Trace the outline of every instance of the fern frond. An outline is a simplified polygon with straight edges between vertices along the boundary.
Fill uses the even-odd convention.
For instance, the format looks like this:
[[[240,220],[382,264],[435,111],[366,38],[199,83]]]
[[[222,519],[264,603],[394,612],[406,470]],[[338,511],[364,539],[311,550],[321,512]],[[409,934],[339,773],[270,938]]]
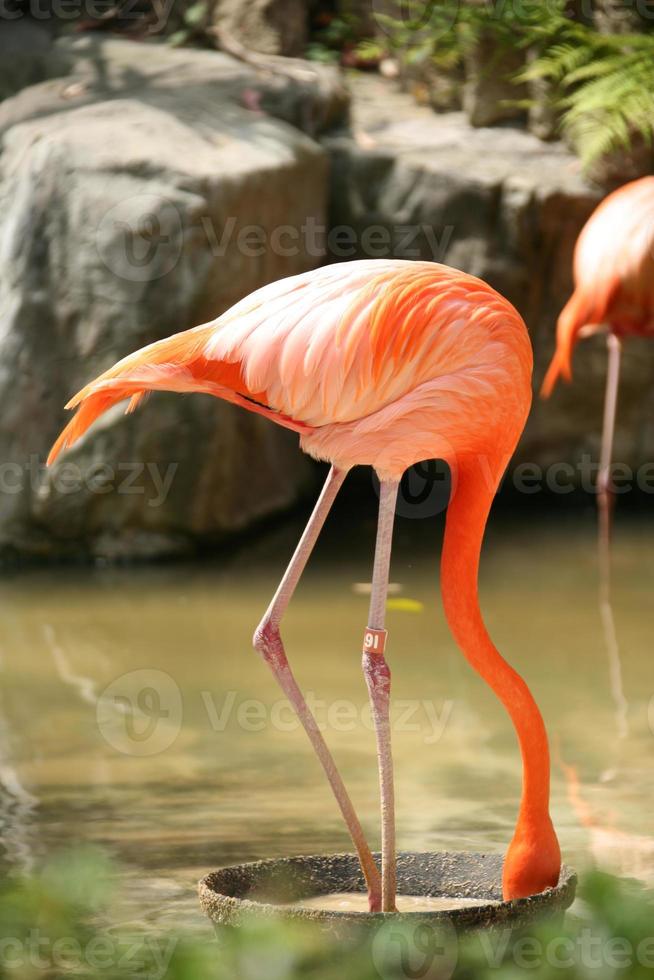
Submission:
[[[561,130],[572,135],[583,162],[587,164],[618,147],[629,146],[636,135],[645,140],[654,142],[654,33],[605,35],[569,16],[567,0],[551,0],[546,4],[518,10],[513,0],[498,0],[494,3],[460,4],[458,0],[442,0],[426,5],[424,0],[403,0],[403,9],[410,19],[403,20],[377,12],[375,17],[383,26],[393,48],[400,50],[407,62],[429,59],[441,67],[456,69],[481,37],[492,37],[500,51],[502,45],[520,46],[538,54],[523,70],[506,77],[519,84],[541,80],[547,81],[552,107],[562,115]],[[510,104],[528,105],[529,99]]]

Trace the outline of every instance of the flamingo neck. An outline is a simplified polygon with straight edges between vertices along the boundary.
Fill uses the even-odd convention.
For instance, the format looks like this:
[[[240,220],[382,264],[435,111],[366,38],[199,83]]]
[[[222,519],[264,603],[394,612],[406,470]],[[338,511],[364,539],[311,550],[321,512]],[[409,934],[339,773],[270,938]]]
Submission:
[[[458,472],[458,478],[448,510],[441,566],[441,586],[445,614],[456,642],[474,669],[491,688],[503,704],[511,718],[519,741],[523,768],[523,789],[515,837],[526,835],[535,839],[553,834],[549,813],[550,769],[548,741],[543,719],[531,693],[524,680],[502,657],[491,640],[481,616],[478,597],[478,573],[481,544],[490,507],[501,476],[502,466],[483,467],[466,460]]]

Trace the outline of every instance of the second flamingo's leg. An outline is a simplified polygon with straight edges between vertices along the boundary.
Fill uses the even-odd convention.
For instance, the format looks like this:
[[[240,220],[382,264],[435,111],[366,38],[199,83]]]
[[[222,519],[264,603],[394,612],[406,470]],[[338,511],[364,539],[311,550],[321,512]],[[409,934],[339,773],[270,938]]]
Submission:
[[[346,471],[332,467],[322,492],[293,556],[267,611],[254,634],[253,643],[256,650],[261,653],[293,707],[322,765],[347,826],[358,855],[368,890],[370,910],[375,912],[381,909],[381,881],[378,869],[363,833],[361,825],[333,758],[290,668],[280,633],[281,620],[293,594],[337,494],[346,476]]]
[[[610,477],[618,393],[621,353],[621,340],[610,332],[607,337],[608,359],[601,452],[597,486],[599,554],[599,606],[606,646],[609,659],[611,689],[615,705],[618,736],[623,739],[628,733],[628,706],[624,692],[619,646],[611,597],[611,552],[610,547],[612,512],[614,503]]]
[[[395,509],[399,483],[395,481],[382,481],[380,485],[380,501],[368,627],[364,634],[363,657],[362,663],[368,689],[376,736],[379,774],[382,830],[382,912],[395,912],[396,886],[396,859],[394,789],[390,721],[390,670],[384,656],[386,638],[385,619]]]
[[[610,470],[612,457],[621,359],[621,340],[610,331],[607,337],[608,358],[601,451],[597,489],[600,547],[603,557],[607,554],[610,540],[613,499]]]

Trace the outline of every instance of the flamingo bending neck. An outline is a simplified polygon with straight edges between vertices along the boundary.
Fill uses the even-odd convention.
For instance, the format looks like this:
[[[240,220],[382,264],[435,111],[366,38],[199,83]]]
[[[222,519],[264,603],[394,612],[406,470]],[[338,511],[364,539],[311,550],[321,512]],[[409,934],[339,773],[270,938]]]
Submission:
[[[516,731],[522,756],[523,774],[523,790],[515,831],[505,859],[503,878],[504,899],[524,897],[557,885],[560,869],[560,849],[549,814],[550,772],[548,740],[543,718],[525,681],[504,659],[493,644],[483,622],[478,599],[478,571],[481,546],[488,514],[503,467],[481,467],[471,458],[460,463],[447,516],[441,567],[441,589],[446,617],[455,640],[474,669],[491,688],[507,710]]]

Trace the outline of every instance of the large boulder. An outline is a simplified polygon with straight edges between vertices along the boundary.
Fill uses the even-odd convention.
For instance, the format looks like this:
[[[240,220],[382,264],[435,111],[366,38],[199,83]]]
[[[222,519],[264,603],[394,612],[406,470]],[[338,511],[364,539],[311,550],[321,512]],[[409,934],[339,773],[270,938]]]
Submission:
[[[316,87],[304,102],[287,80],[265,79],[221,54],[179,52],[126,42],[78,44],[87,57],[68,78],[29,88],[0,106],[0,414],[0,550],[34,554],[158,555],[188,551],[223,538],[294,502],[307,481],[309,465],[297,449],[297,437],[261,419],[207,397],[153,396],[137,415],[126,417],[118,406],[48,473],[42,466],[49,445],[65,421],[64,403],[80,386],[122,356],[147,343],[215,317],[242,296],[267,282],[314,267],[322,259],[315,235],[305,235],[305,225],[324,225],[328,176],[325,153],[311,138],[262,109],[267,101],[281,117],[298,118],[306,110],[305,125],[313,130],[323,124],[326,101]]]
[[[53,32],[48,25],[33,21],[18,11],[16,19],[10,19],[7,8],[0,32],[0,100],[6,99],[27,86],[36,84],[46,79],[64,75],[70,67],[70,61],[65,51],[54,44]]]
[[[443,261],[487,280],[518,306],[530,329],[535,353],[535,383],[539,386],[554,348],[556,318],[572,290],[572,254],[577,235],[603,195],[583,181],[577,159],[560,143],[545,144],[523,130],[508,127],[471,129],[462,112],[434,115],[382,80],[363,76],[356,81],[353,93],[354,138],[341,134],[327,139],[332,158],[329,248],[333,259],[395,256]],[[601,338],[581,343],[575,357],[574,384],[561,386],[547,403],[537,398],[515,462],[532,462],[544,467],[561,462],[572,468],[575,482],[583,482],[583,461],[597,461],[606,360]],[[652,343],[633,341],[626,345],[615,456],[635,469],[654,454],[651,399]],[[563,477],[551,474],[551,488]]]
[[[57,63],[68,66],[69,76],[26,89],[3,104],[0,131],[17,122],[86,105],[128,97],[192,117],[196,111],[219,113],[225,104],[246,108],[250,119],[257,113],[265,113],[295,126],[313,137],[342,124],[347,119],[349,99],[338,70],[330,66],[269,56],[263,66],[254,66],[224,53],[190,48],[172,48],[163,43],[138,43],[134,41],[103,38],[90,34],[72,38],[60,38],[53,49]]]

